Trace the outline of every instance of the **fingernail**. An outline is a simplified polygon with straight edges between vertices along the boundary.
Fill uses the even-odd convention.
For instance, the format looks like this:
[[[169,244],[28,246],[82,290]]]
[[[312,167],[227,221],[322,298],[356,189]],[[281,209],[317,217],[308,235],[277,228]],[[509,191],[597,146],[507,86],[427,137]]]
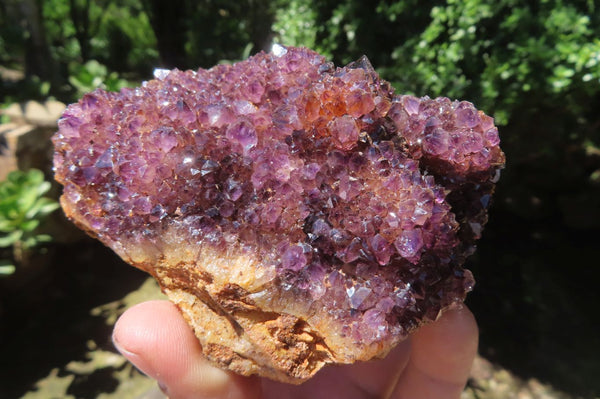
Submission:
[[[123,356],[135,366],[138,370],[144,374],[151,376],[150,372],[152,371],[148,366],[144,360],[138,354],[124,348],[119,342],[115,335],[113,335],[112,340],[115,347],[121,354]]]
[[[113,334],[112,339],[113,344],[118,351],[123,355],[126,357],[137,357],[137,354],[134,353],[124,348],[118,341],[117,337]]]
[[[158,381],[158,386],[161,391],[166,395],[168,396],[168,389],[166,385],[161,381]]]

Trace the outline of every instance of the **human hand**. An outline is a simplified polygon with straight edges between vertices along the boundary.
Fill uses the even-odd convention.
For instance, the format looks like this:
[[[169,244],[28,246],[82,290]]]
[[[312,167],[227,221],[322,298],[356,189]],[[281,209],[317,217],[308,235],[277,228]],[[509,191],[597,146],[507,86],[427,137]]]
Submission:
[[[214,367],[203,357],[199,342],[175,306],[167,301],[151,301],[134,306],[123,314],[116,324],[113,334],[114,344],[124,356],[143,372],[158,381],[161,388],[171,399],[204,398],[251,399],[339,398],[450,399],[459,398],[466,382],[477,350],[478,338],[478,329],[472,313],[464,306],[446,311],[438,321],[424,326],[390,352],[384,359],[350,365],[326,367],[305,383],[299,386],[280,383],[257,377],[245,377]]]

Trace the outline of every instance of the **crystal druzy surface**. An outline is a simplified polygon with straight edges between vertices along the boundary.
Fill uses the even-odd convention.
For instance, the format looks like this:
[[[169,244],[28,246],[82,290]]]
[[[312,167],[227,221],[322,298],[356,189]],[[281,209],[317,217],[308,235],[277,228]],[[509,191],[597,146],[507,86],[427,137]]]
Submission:
[[[468,102],[395,95],[390,85],[378,77],[366,58],[339,69],[309,49],[287,48],[276,53],[261,53],[245,61],[198,71],[158,71],[154,79],[137,88],[114,93],[96,90],[68,107],[59,122],[59,129],[54,138],[56,179],[64,185],[62,206],[75,223],[116,251],[124,260],[154,275],[194,329],[208,358],[222,366],[247,375],[255,373],[288,382],[303,382],[326,363],[349,363],[383,355],[422,323],[436,319],[442,309],[462,301],[474,283],[470,272],[461,268],[487,220],[486,210],[504,159],[494,121]]]

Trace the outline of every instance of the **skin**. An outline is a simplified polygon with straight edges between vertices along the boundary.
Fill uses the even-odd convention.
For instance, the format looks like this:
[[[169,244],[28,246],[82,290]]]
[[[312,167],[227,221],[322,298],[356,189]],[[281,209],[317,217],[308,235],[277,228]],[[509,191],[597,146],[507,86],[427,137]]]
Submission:
[[[203,358],[199,342],[174,305],[167,301],[150,301],[134,306],[123,314],[116,324],[113,333],[113,341],[118,350],[141,371],[158,381],[160,388],[172,399],[204,398],[217,399],[250,399],[335,398],[454,399],[459,398],[465,385],[477,350],[478,338],[478,329],[473,315],[464,305],[445,311],[437,321],[424,326],[390,352],[385,359],[351,365],[326,367],[304,384],[296,386],[279,383],[257,377],[244,377],[214,367]]]

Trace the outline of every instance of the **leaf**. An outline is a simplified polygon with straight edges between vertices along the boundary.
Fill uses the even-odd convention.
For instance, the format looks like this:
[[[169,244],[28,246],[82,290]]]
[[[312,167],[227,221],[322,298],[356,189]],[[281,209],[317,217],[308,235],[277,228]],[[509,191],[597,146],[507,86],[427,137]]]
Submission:
[[[55,211],[56,209],[60,208],[60,204],[57,202],[52,200],[48,200],[48,202],[43,203],[43,204],[38,213],[39,216],[45,216]]]
[[[36,189],[37,195],[41,197],[42,196],[51,189],[51,185],[50,183],[46,181],[41,181],[43,182],[40,182]]]
[[[29,189],[24,191],[21,196],[17,201],[17,209],[22,216],[25,217],[26,212],[34,205],[38,197],[37,192],[34,190]]]
[[[19,228],[25,232],[30,232],[34,230],[39,225],[40,221],[36,219],[30,219],[32,220],[27,220],[20,224]]]
[[[44,178],[43,174],[40,170],[36,169],[30,169],[25,175],[26,180],[29,185],[34,186],[42,184],[44,182]]]
[[[22,230],[18,230],[12,232],[5,236],[0,237],[0,247],[9,247],[11,246],[22,238],[23,234]]]
[[[51,236],[47,234],[39,234],[34,237],[35,241],[39,244],[40,243],[45,243],[52,242],[52,236]]]
[[[7,233],[14,231],[16,228],[16,224],[14,221],[10,220],[4,219],[0,217],[0,232]]]
[[[29,236],[31,237],[27,237],[22,243],[23,248],[28,250],[38,245],[38,241],[35,236]]]
[[[14,265],[8,261],[6,260],[0,260],[0,275],[6,276],[14,273],[16,269]]]
[[[39,198],[31,208],[27,212],[25,216],[28,219],[38,218],[42,218],[49,214],[61,206],[55,201],[48,198]]]

